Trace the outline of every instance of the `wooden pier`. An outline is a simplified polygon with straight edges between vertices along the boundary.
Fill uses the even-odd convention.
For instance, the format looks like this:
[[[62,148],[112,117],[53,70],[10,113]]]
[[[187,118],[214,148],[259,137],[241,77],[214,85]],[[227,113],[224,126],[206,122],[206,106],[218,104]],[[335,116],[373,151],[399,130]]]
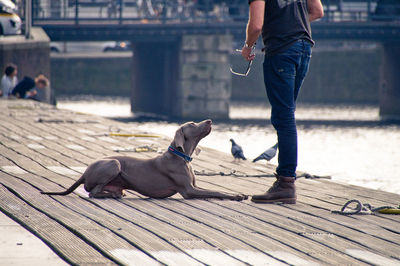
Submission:
[[[90,199],[82,186],[68,196],[43,196],[40,191],[57,191],[69,187],[92,161],[102,157],[118,154],[125,148],[124,154],[144,158],[157,156],[157,150],[166,150],[173,136],[163,136],[156,138],[113,136],[110,132],[133,134],[154,134],[154,132],[137,132],[133,124],[57,109],[52,106],[24,100],[0,100],[0,211],[27,229],[46,244],[66,263],[80,265],[248,265],[400,265],[400,216],[384,214],[360,215],[342,215],[331,213],[331,210],[339,210],[346,201],[353,199],[376,206],[399,206],[400,195],[356,186],[335,183],[329,180],[299,178],[297,182],[298,200],[296,205],[255,204],[248,200],[241,202],[214,200],[185,200],[178,195],[166,200],[150,199],[130,191],[122,200],[108,199]],[[197,175],[197,183],[201,187],[224,191],[239,192],[251,195],[265,192],[275,179],[271,177],[258,177],[262,175],[271,176],[275,166],[248,162],[234,163],[231,155],[203,147],[201,153],[192,162],[193,168],[200,173],[208,174],[222,172],[229,175]],[[13,254],[5,254],[0,252],[0,261],[12,261]],[[0,240],[7,238],[7,234],[2,234]]]

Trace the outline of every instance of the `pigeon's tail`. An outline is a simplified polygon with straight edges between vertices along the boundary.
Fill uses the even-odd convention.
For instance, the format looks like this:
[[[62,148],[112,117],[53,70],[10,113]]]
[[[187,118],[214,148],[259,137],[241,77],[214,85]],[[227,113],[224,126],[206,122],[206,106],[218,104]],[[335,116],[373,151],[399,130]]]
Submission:
[[[274,157],[276,153],[271,154],[265,153],[264,153],[260,155],[253,160],[253,162],[256,162],[260,160],[265,160],[269,161]]]
[[[273,158],[274,158],[277,152],[278,147],[278,143],[275,144],[275,145],[265,151],[260,155],[253,160],[253,162],[255,162],[261,160],[265,160],[269,161]]]
[[[233,153],[234,158],[239,159],[247,160],[245,156],[244,155],[243,151],[238,150]]]
[[[252,160],[254,161],[252,161],[253,163],[263,159],[262,155],[259,156]]]

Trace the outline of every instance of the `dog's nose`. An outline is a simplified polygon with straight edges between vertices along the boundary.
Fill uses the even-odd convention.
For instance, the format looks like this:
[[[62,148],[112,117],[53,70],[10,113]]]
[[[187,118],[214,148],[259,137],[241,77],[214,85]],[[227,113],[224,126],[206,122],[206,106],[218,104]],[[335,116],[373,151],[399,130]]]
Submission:
[[[212,124],[212,120],[211,119],[207,119],[206,121],[205,119],[205,123],[210,124]]]

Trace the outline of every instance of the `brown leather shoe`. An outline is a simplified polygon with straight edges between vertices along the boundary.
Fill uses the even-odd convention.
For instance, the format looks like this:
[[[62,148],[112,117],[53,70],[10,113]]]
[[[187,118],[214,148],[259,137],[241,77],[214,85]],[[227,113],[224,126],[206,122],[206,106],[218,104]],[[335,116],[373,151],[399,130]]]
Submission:
[[[295,178],[291,177],[287,177],[275,175],[277,179],[269,190],[265,193],[261,195],[253,195],[251,201],[258,203],[278,203],[295,204],[297,198],[295,184]]]

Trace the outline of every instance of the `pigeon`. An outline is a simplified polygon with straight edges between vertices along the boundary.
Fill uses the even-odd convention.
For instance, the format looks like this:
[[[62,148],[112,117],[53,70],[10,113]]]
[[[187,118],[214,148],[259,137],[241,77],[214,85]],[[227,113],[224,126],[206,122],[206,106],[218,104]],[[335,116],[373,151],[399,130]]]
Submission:
[[[246,160],[246,159],[243,153],[243,149],[238,144],[237,145],[233,139],[230,139],[231,143],[232,141],[232,145],[231,152],[232,154],[235,159],[239,159],[239,160],[241,159]]]
[[[265,160],[270,161],[276,155],[278,147],[278,143],[276,143],[276,144],[263,152],[263,153],[253,160],[253,162],[255,162],[261,160]]]

